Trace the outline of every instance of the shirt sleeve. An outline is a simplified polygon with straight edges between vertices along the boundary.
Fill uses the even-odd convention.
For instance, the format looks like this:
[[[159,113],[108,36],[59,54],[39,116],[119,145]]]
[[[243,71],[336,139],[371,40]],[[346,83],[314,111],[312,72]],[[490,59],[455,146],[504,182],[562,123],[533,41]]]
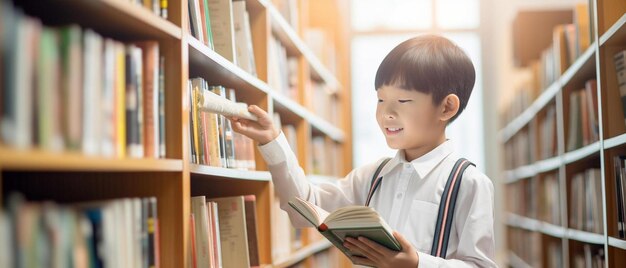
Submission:
[[[287,140],[282,131],[277,138],[266,144],[259,146],[259,150],[262,156],[268,165],[277,194],[280,200],[280,207],[289,214],[291,220],[294,226],[299,227],[310,227],[310,223],[303,219],[301,215],[291,209],[287,202],[294,197],[298,197],[313,203],[327,211],[333,211],[343,206],[365,203],[365,192],[369,189],[363,189],[369,185],[363,180],[369,180],[368,176],[372,173],[377,165],[374,163],[352,171],[344,179],[340,179],[337,183],[327,183],[313,184],[308,181],[302,168],[301,168],[295,155],[291,149]]]
[[[494,217],[494,191],[492,182],[488,177],[472,167],[465,171],[454,214],[454,222],[459,238],[459,244],[457,250],[454,254],[448,254],[447,259],[436,257],[426,253],[418,252],[419,258],[419,268],[478,267],[497,267],[495,260]]]

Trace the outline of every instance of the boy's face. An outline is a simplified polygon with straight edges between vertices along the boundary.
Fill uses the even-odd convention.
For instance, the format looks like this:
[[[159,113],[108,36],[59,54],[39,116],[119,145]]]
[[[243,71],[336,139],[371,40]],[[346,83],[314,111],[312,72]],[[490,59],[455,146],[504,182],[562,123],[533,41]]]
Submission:
[[[440,121],[440,107],[433,104],[432,96],[415,90],[408,90],[393,86],[383,86],[377,90],[378,102],[376,113],[376,118],[379,125],[385,136],[387,144],[393,149],[412,149],[420,147],[439,138],[445,129],[445,122]]]

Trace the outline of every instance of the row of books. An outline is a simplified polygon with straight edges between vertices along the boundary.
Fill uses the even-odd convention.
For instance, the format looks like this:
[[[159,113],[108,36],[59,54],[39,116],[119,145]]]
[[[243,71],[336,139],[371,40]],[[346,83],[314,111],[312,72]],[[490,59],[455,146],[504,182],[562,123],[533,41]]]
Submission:
[[[340,104],[337,95],[335,95],[333,90],[328,87],[325,83],[320,83],[314,82],[306,89],[311,91],[311,94],[309,96],[309,100],[311,109],[315,114],[320,116],[328,122],[335,126],[340,126],[342,122],[341,121],[342,118],[340,110]]]
[[[300,17],[299,12],[299,0],[273,0],[272,2],[277,9],[285,19],[290,25],[295,30],[299,29],[300,22],[299,21]]]
[[[618,237],[623,239],[626,238],[626,176],[626,156],[620,155],[613,158],[615,181],[615,190],[617,214]]]
[[[269,52],[268,63],[268,83],[271,88],[292,99],[297,101],[299,97],[298,87],[299,83],[298,71],[299,69],[299,61],[297,57],[290,57],[285,46],[273,35],[269,38],[268,47]]]
[[[506,189],[506,195],[512,198],[507,199],[506,206],[506,211],[511,212],[517,215],[532,218],[536,218],[537,213],[536,212],[538,207],[537,204],[538,199],[533,197],[537,190],[536,183],[537,185],[537,179],[532,178],[528,180],[518,181],[511,184],[507,184]]]
[[[600,268],[605,267],[605,260],[604,247],[601,245],[596,245],[584,244],[582,252],[577,252],[573,255],[572,260],[573,260],[572,267],[577,268]]]
[[[156,15],[166,19],[168,18],[168,0],[126,0],[143,7],[151,11]]]
[[[137,198],[129,198],[61,205],[50,202],[28,202],[18,195],[11,195],[7,211],[0,211],[0,267],[127,267],[146,268],[159,267],[159,233],[157,211],[157,201],[155,197]]]
[[[289,216],[280,206],[280,200],[277,194],[274,198],[274,203],[272,204],[271,215],[271,234],[272,256],[273,262],[277,263],[289,258],[292,254],[303,246],[303,229],[293,227]]]
[[[602,234],[604,231],[603,223],[602,200],[602,186],[601,169],[593,168],[573,175],[570,180],[569,205],[569,227],[580,230]]]
[[[333,141],[322,136],[314,136],[311,141],[312,145],[312,165],[311,163],[312,170],[311,174],[332,176],[339,177],[343,177],[342,171],[343,167],[341,163],[343,163],[343,154],[340,145]]]
[[[188,263],[190,267],[259,267],[260,263],[258,245],[256,215],[256,197],[251,195],[207,199],[205,196],[195,196],[191,198],[190,233]]]
[[[621,99],[622,107],[623,114],[626,122],[626,50],[624,50],[619,52],[614,55],[614,59],[615,69],[620,98]]]
[[[571,92],[569,96],[569,111],[567,143],[567,151],[571,151],[592,143],[599,140],[598,98],[597,97],[597,81],[595,80],[590,80],[585,83],[585,88]]]
[[[541,263],[542,245],[542,240],[541,233],[528,231],[523,229],[508,227],[507,230],[507,235],[509,246],[508,248],[519,258],[532,267],[542,267]],[[553,266],[556,267],[563,267],[561,266]]]
[[[201,78],[194,78],[189,80],[188,85],[190,100],[190,130],[191,162],[197,164],[219,167],[249,170],[256,170],[256,164],[254,154],[254,142],[244,135],[234,132],[230,121],[222,115],[204,111],[204,104],[219,107],[225,107],[234,106],[247,111],[246,104],[236,102],[236,94],[234,89],[227,89],[222,86],[209,86],[208,82]],[[208,98],[212,96],[211,101],[203,102],[202,98]]]
[[[552,103],[545,108],[545,113],[540,117],[539,126],[539,151],[540,159],[547,159],[556,156],[558,152],[557,129],[557,122],[556,105]]]
[[[327,32],[320,28],[308,28],[303,32],[303,37],[304,41],[316,56],[327,69],[332,73],[337,73],[337,58],[336,53],[335,40]]]
[[[188,0],[190,25],[189,23],[189,30],[194,37],[219,54],[252,75],[257,76],[249,14],[246,8],[246,0]]]
[[[560,193],[559,186],[560,186],[558,177],[556,173],[550,173],[541,178],[539,182],[540,185],[538,191],[539,195],[539,199],[537,203],[539,205],[538,212],[539,213],[538,218],[543,221],[559,226],[561,225],[560,204]],[[532,194],[529,198],[533,198]]]
[[[533,162],[535,159],[532,148],[533,149],[531,141],[531,136],[528,128],[523,128],[505,144],[505,168],[509,170],[522,166],[528,165]]]
[[[37,146],[45,150],[58,151],[81,151],[85,154],[113,157],[165,157],[165,116],[164,112],[165,92],[164,57],[159,54],[159,44],[155,41],[145,41],[125,43],[104,37],[89,29],[82,29],[76,25],[53,27],[43,26],[38,19],[25,16],[21,10],[13,7],[6,1],[2,1],[2,30],[0,34],[2,54],[1,82],[3,86],[0,92],[0,135],[4,144],[22,148]]]
[[[590,11],[588,3],[577,3],[572,11],[573,22],[569,24],[564,24],[556,26],[553,30],[553,43],[541,53],[541,57],[530,63],[524,74],[524,78],[525,82],[521,85],[515,97],[511,99],[511,105],[505,105],[504,125],[512,120],[526,109],[540,94],[556,81],[567,69],[578,58],[587,50],[594,39],[593,27],[593,21],[589,18],[594,14]]]

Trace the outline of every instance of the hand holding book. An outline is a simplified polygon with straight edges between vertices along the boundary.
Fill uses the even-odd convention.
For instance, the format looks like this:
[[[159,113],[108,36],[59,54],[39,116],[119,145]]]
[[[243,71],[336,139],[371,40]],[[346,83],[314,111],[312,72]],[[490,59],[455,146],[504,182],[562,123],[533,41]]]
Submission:
[[[248,107],[248,111],[258,119],[254,121],[248,119],[235,116],[231,116],[227,117],[232,123],[233,130],[250,138],[262,145],[270,142],[276,138],[281,133],[275,126],[269,114],[256,105],[252,105]]]
[[[343,252],[353,263],[379,267],[404,267],[404,264],[413,264],[417,265],[417,253],[410,243],[400,235],[392,230],[373,208],[362,206],[349,206],[338,209],[330,213],[307,201],[297,197],[288,202],[291,207],[308,221],[335,246]]]

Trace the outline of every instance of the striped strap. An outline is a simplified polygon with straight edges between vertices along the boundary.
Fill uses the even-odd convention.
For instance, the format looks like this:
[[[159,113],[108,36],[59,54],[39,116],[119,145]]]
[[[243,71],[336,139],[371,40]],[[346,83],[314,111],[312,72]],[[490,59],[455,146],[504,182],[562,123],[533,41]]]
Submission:
[[[369,206],[372,197],[376,190],[379,186],[382,181],[382,177],[378,177],[383,168],[391,159],[392,158],[387,158],[385,159],[384,159],[375,172],[372,178],[369,192],[366,201],[365,206]]]
[[[431,255],[438,257],[445,258],[451,230],[456,201],[460,187],[463,173],[470,165],[475,165],[466,159],[460,158],[455,164],[450,174],[444,189],[439,207],[438,217],[436,222],[435,231],[431,252]]]

